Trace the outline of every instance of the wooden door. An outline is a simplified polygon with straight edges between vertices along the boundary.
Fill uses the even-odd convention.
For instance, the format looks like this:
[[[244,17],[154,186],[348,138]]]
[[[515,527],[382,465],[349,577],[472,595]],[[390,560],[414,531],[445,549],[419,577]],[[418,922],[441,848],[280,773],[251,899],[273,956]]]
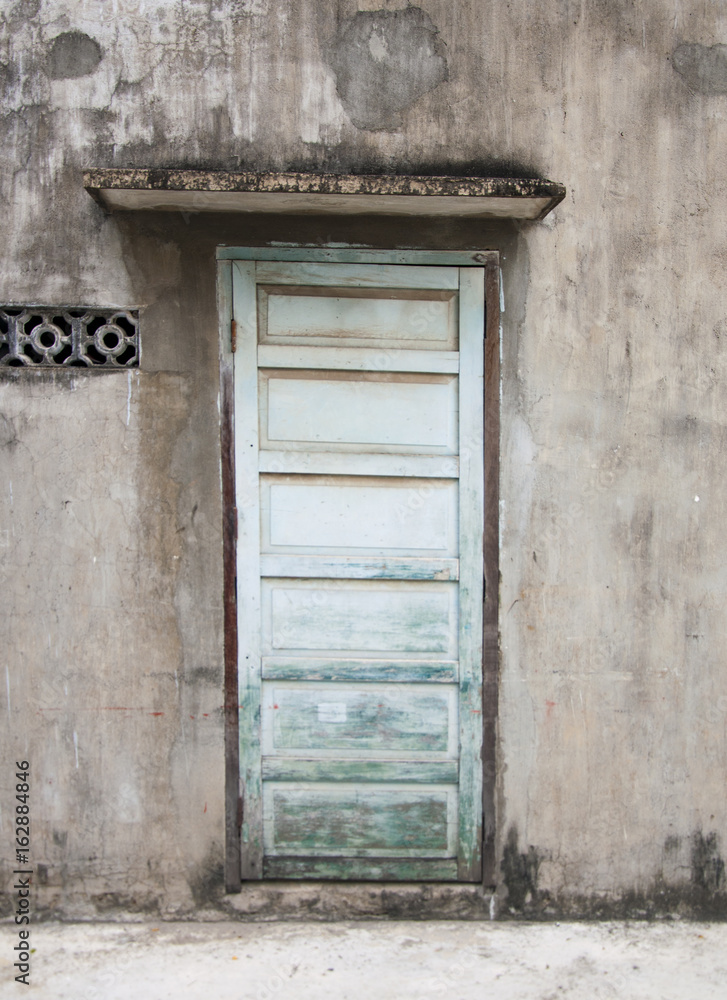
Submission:
[[[484,268],[234,260],[231,267],[235,327],[235,478],[238,515],[237,576],[243,877],[478,881],[481,876],[482,820],[483,384]]]

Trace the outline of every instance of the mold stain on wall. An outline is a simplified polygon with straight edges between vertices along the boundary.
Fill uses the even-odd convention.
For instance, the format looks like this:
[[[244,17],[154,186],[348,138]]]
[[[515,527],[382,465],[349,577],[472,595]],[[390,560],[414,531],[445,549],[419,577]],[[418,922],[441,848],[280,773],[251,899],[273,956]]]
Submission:
[[[356,127],[367,130],[395,130],[402,125],[404,112],[420,98],[448,79],[448,68],[444,45],[432,20],[420,7],[410,7],[397,11],[361,11],[341,21],[336,36],[328,45],[327,59],[336,77],[337,92],[347,113]]]
[[[717,44],[710,46],[692,43],[686,43],[677,47],[672,54],[672,65],[692,90],[708,95],[727,95],[727,44]]]
[[[719,849],[719,837],[715,830],[704,836],[701,830],[693,834],[691,857],[691,882],[697,889],[713,894],[725,889],[725,864]]]
[[[46,64],[49,77],[54,80],[73,79],[88,75],[94,72],[103,58],[103,52],[98,42],[87,34],[79,31],[69,31],[56,36],[49,45]]]
[[[501,868],[504,884],[507,889],[506,908],[512,914],[522,913],[526,910],[537,910],[539,901],[538,886],[539,868],[541,860],[538,852],[531,844],[524,853],[519,847],[517,827],[513,824],[509,830],[502,857]]]

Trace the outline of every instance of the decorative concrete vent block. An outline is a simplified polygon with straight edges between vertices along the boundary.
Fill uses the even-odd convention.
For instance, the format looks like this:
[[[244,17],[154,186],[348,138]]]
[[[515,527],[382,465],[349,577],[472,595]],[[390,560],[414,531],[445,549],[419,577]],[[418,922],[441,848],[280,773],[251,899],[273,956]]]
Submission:
[[[0,366],[57,368],[70,367],[109,371],[139,367],[140,354],[139,327],[139,310],[125,310],[36,306],[0,306]]]

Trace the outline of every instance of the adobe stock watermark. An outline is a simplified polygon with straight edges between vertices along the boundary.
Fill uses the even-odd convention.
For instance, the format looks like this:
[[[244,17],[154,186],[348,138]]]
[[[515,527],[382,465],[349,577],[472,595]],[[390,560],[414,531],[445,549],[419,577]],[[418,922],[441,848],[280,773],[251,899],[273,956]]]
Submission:
[[[482,964],[482,958],[470,949],[466,949],[458,953],[457,960],[449,965],[445,972],[441,973],[429,982],[427,992],[436,997],[450,997],[456,994],[457,988],[470,981],[473,973],[477,969],[478,962]]]
[[[30,939],[31,882],[33,870],[30,864],[30,763],[26,760],[15,762],[16,800],[14,809],[15,859],[13,893],[15,897],[14,919],[18,928],[18,943],[13,946],[14,958],[13,967],[18,970],[14,981],[30,986],[30,958],[31,954]]]
[[[575,528],[585,518],[588,502],[612,489],[621,468],[621,459],[618,453],[620,449],[617,447],[612,449],[604,460],[593,468],[593,472],[589,483],[577,499],[558,509],[552,517],[549,525],[541,531],[538,537],[538,543],[545,549],[561,543],[572,544],[575,540]]]
[[[706,713],[706,721],[712,725],[717,725],[724,722],[727,715],[727,694],[723,694],[718,697],[716,701],[711,703],[708,707]]]

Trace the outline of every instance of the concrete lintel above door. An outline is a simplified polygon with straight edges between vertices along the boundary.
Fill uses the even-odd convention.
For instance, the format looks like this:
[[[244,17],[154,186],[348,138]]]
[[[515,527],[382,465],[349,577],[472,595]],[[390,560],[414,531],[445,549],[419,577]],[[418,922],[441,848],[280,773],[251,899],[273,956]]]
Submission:
[[[551,181],[538,179],[458,176],[353,175],[208,171],[200,170],[95,168],[84,172],[83,182],[90,195],[109,211],[146,210],[159,211],[298,214],[436,216],[531,220],[543,219],[565,196],[565,186]]]

